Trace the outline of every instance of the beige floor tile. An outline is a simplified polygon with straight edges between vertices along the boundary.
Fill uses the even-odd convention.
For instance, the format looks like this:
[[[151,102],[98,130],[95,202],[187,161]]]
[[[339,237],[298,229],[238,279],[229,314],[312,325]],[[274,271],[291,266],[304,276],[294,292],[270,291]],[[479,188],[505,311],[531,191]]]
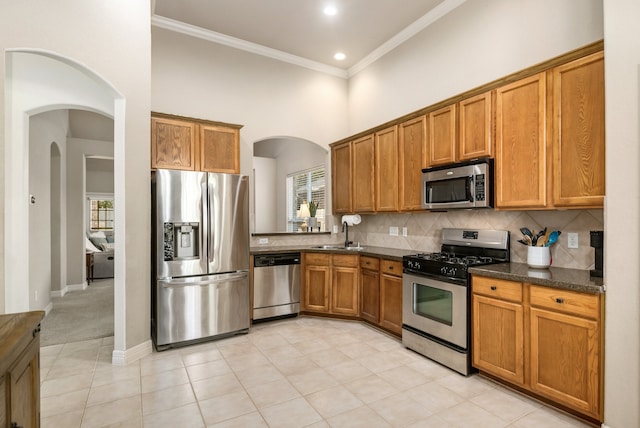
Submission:
[[[534,411],[541,406],[529,399],[522,398],[512,393],[509,393],[502,389],[495,388],[473,397],[470,401],[507,422],[512,422],[520,418],[525,415]]]
[[[68,359],[58,359],[48,371],[45,380],[55,379],[82,374],[92,374],[95,370],[96,361],[75,361]]]
[[[454,373],[449,376],[436,380],[437,383],[451,390],[465,399],[469,399],[483,393],[495,388],[496,385],[478,377],[477,375],[465,377],[457,373]]]
[[[46,428],[80,428],[84,410],[84,409],[79,410],[41,418],[41,427]]]
[[[140,396],[141,392],[140,383],[137,379],[132,380],[120,381],[115,383],[107,384],[91,388],[89,394],[87,401],[87,406],[91,406],[113,401],[124,398],[134,396]]]
[[[458,425],[453,425],[439,417],[438,415],[434,415],[407,426],[407,428],[474,428],[471,426],[466,427]],[[541,426],[537,428],[542,428]]]
[[[288,345],[290,343],[284,338],[276,333],[271,333],[258,331],[257,334],[253,335],[249,334],[249,341],[260,350],[264,350],[280,346]]]
[[[396,394],[400,391],[386,381],[376,375],[372,375],[364,378],[359,379],[345,385],[348,389],[362,401],[365,403],[370,403]]]
[[[190,366],[186,368],[190,381],[193,382],[211,377],[218,376],[232,373],[231,369],[225,360],[217,360],[201,364]]]
[[[189,383],[189,377],[185,368],[180,368],[171,370],[158,374],[154,374],[141,377],[141,389],[142,393],[152,392],[170,387]]]
[[[194,403],[196,400],[190,384],[186,384],[184,385],[179,385],[171,388],[142,394],[142,402],[143,414],[146,415],[155,413],[183,406],[187,404]]]
[[[202,401],[222,395],[243,391],[244,388],[234,373],[230,373],[224,375],[216,376],[197,381],[191,383],[197,400]]]
[[[338,382],[323,369],[319,368],[320,369],[311,370],[307,372],[295,374],[288,377],[288,379],[299,392],[303,395],[305,395],[325,389],[333,387],[338,385]]]
[[[89,388],[75,391],[41,398],[40,404],[41,408],[41,416],[44,418],[56,415],[84,409],[86,405],[87,398],[89,394]]]
[[[41,384],[40,395],[42,398],[90,388],[93,376],[92,373],[84,373],[50,380],[46,380]]]
[[[224,358],[228,358],[241,356],[259,351],[253,344],[246,339],[245,341],[227,343],[225,344],[218,344],[218,348],[220,352]]]
[[[295,398],[300,397],[300,393],[285,379],[281,379],[276,381],[255,386],[247,389],[247,392],[255,404],[259,409],[264,407],[283,402],[288,401]]]
[[[161,373],[167,371],[179,368],[184,367],[183,361],[179,353],[168,354],[158,353],[149,358],[145,358],[140,361],[141,375],[144,376]]]
[[[363,366],[357,361],[352,360],[332,366],[326,367],[325,369],[334,379],[343,384],[375,374],[372,371]]]
[[[73,355],[77,355],[81,354],[86,355],[89,351],[89,353],[94,352],[96,356],[98,351],[102,344],[102,338],[98,339],[95,339],[83,341],[64,344],[62,349],[59,354],[61,357]]]
[[[404,363],[398,359],[392,353],[378,352],[374,353],[357,359],[357,361],[365,367],[372,371],[376,373],[385,371],[399,366]]]
[[[422,358],[418,360],[405,365],[414,369],[420,373],[425,376],[430,380],[435,380],[443,378],[455,373],[454,371],[426,358]]]
[[[295,346],[290,344],[285,344],[287,345],[282,345],[262,350],[262,353],[272,362],[278,361],[282,359],[286,359],[297,358],[304,356]]]
[[[429,378],[416,370],[407,366],[399,366],[388,370],[377,373],[379,377],[383,378],[393,386],[399,390],[402,391],[430,382]]]
[[[370,407],[390,424],[395,427],[404,427],[420,421],[433,415],[429,410],[412,400],[404,394],[400,393],[377,401],[369,404]]]
[[[184,365],[189,366],[200,364],[208,362],[220,360],[223,358],[222,354],[217,347],[208,344],[206,345],[201,345],[194,349],[186,348],[181,352]]]
[[[542,406],[536,410],[520,418],[513,423],[513,427],[522,428],[533,428],[546,427],[561,428],[590,427],[589,425],[553,409],[551,409],[545,406]]]
[[[140,380],[141,376],[139,363],[135,362],[125,366],[114,366],[114,365],[97,369],[93,377],[92,386],[95,387],[116,382],[136,379]]]
[[[445,409],[447,409],[465,401],[464,399],[454,392],[435,382],[424,384],[406,391],[406,395],[419,404],[424,406],[433,413],[437,413]]]
[[[239,371],[248,369],[254,367],[262,366],[271,363],[260,351],[256,350],[255,352],[248,353],[244,355],[240,356],[226,357],[225,358],[230,367],[235,371]]]
[[[93,428],[119,424],[128,425],[133,425],[137,421],[142,422],[142,405],[140,396],[130,397],[86,408],[82,423],[82,428]]]
[[[322,420],[322,418],[304,398],[300,397],[286,402],[267,407],[261,410],[263,416],[270,428],[292,428],[305,427]]]
[[[208,426],[208,428],[268,428],[268,426],[262,417],[259,412],[253,412],[238,417],[217,423]]]
[[[353,410],[328,418],[327,420],[332,428],[384,428],[391,427],[391,425],[372,409],[366,406],[362,406]]]
[[[353,359],[347,355],[336,349],[326,349],[315,353],[310,355],[310,357],[318,366],[322,367],[326,367],[333,366],[340,363],[347,362]]]
[[[250,367],[246,369],[237,371],[235,373],[239,380],[245,388],[249,388],[284,379],[284,377],[280,371],[275,368],[272,364],[268,363],[263,365],[254,367]]]
[[[288,358],[273,360],[272,363],[281,373],[287,376],[298,373],[302,373],[311,370],[319,368],[317,364],[307,356],[292,358]]]
[[[198,406],[195,402],[184,406],[143,416],[144,427],[149,428],[171,428],[180,427],[199,428],[205,426]]]
[[[365,342],[359,341],[358,342],[350,343],[342,345],[337,346],[338,351],[339,350],[353,359],[356,359],[380,352]]]
[[[312,355],[320,351],[331,349],[332,345],[331,345],[323,339],[311,337],[311,338],[303,340],[297,342],[293,345],[298,351],[304,355]]]
[[[483,428],[498,428],[505,427],[508,423],[476,405],[468,401],[466,401],[438,413],[439,417],[452,425],[464,427]],[[546,425],[538,425],[542,426]]]
[[[363,402],[361,401],[343,386],[338,386],[310,394],[305,397],[306,399],[319,414],[326,418],[340,414],[363,406]]]
[[[199,405],[206,424],[211,425],[253,412],[257,410],[252,402],[246,392],[242,391],[216,397],[208,400],[200,401]]]

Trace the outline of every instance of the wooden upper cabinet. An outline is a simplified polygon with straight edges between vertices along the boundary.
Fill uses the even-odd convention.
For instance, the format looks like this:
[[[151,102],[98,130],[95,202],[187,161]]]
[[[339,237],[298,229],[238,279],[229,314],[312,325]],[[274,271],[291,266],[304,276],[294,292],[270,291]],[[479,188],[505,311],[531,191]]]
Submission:
[[[428,161],[428,166],[433,166],[451,163],[456,160],[456,143],[457,139],[456,132],[456,105],[454,104],[434,111],[428,114],[429,126],[429,138]]]
[[[352,187],[353,187],[351,170],[352,168],[352,146],[351,142],[346,142],[333,147],[331,151],[332,155],[332,209],[334,214],[343,214],[353,212]]]
[[[546,196],[546,140],[545,136],[546,76],[544,72],[498,88],[496,94],[496,168],[495,172],[496,194],[496,208],[543,208],[547,205]]]
[[[200,170],[210,172],[231,173],[236,174],[240,173],[239,130],[229,127],[206,125],[202,124],[199,126],[200,134]]]
[[[468,160],[480,157],[489,157],[493,155],[492,122],[492,92],[490,91],[464,100],[459,103],[459,134],[458,153],[457,160],[461,161]]]
[[[151,122],[151,169],[162,168],[184,170],[197,170],[197,153],[196,142],[198,137],[197,132],[197,124],[189,121],[160,117],[152,117]]]
[[[375,211],[389,211],[393,212],[398,211],[398,136],[397,125],[375,133]]]
[[[239,130],[241,126],[153,112],[151,119],[151,169],[158,168],[240,174],[240,153]]]
[[[555,68],[553,72],[553,103],[554,107],[553,122],[553,205],[559,207],[603,207],[605,191],[605,121],[604,76],[604,53],[600,52]]]
[[[399,125],[399,207],[400,211],[422,210],[421,204],[422,186],[422,168],[426,167],[427,139],[427,116],[421,116],[417,118],[410,120]]]
[[[375,168],[375,158],[374,135],[372,134],[353,141],[353,166],[351,171],[353,187],[353,211],[357,213],[374,212],[375,210],[374,174]]]

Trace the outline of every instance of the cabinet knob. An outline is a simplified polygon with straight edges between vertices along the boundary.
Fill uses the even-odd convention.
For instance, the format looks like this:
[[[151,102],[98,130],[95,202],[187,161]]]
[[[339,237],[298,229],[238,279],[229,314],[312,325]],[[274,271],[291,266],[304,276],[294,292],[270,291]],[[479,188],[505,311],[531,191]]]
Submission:
[[[23,428],[16,423],[16,422],[12,422],[11,424],[11,428]]]
[[[493,291],[496,291],[497,290],[497,286],[493,285],[489,288]]]
[[[561,304],[565,303],[564,302],[564,299],[562,298],[557,298],[555,299],[556,303]]]
[[[389,266],[389,270],[393,270],[393,266]]]
[[[40,333],[41,329],[41,327],[39,323],[38,326],[32,331],[32,335],[34,338]]]

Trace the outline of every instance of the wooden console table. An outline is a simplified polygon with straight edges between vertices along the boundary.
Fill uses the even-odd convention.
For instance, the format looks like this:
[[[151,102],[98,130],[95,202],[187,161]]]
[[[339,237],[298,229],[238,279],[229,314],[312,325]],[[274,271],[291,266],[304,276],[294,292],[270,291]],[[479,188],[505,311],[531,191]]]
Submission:
[[[90,283],[93,278],[93,267],[94,263],[93,256],[93,252],[86,252],[86,268],[87,284],[91,284]]]

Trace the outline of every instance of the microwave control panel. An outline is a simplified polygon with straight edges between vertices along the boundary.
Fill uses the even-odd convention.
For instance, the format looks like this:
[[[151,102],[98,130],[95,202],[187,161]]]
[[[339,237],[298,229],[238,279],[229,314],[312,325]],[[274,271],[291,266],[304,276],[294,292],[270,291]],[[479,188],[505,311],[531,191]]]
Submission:
[[[478,201],[484,201],[486,196],[485,195],[485,174],[476,174],[475,177],[475,200]]]

